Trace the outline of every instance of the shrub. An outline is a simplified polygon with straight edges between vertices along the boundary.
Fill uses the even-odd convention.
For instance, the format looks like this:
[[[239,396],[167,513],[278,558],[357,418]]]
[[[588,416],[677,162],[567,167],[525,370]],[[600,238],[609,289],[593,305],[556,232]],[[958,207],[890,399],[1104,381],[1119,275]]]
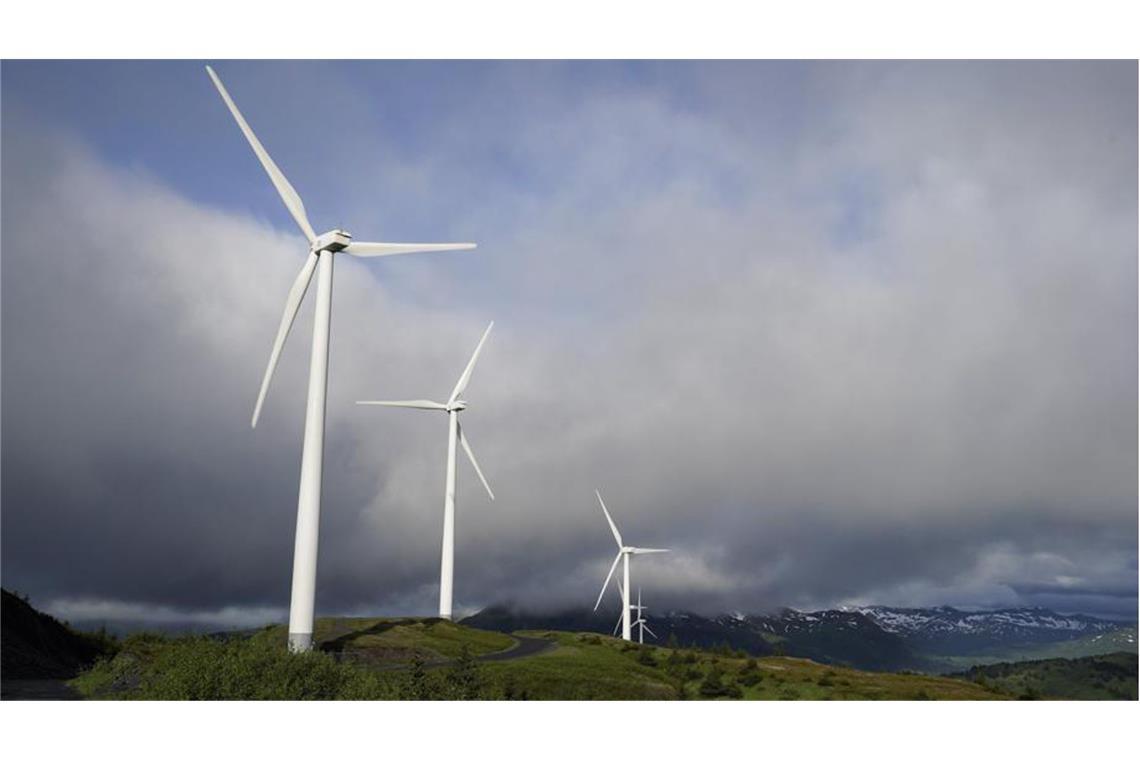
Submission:
[[[729,683],[727,684],[722,681],[723,676],[719,667],[713,667],[707,673],[699,688],[699,692],[703,697],[710,698],[726,697],[739,698],[742,696],[741,690],[735,684]]]
[[[400,695],[402,699],[411,700],[422,700],[431,699],[432,691],[429,686],[423,657],[417,652],[415,652],[405,677],[400,688]]]
[[[151,635],[130,637],[124,644],[124,651],[113,659],[102,661],[76,681],[76,686],[87,696],[121,696],[129,698],[171,700],[272,700],[389,699],[397,696],[377,676],[341,663],[321,652],[294,654],[277,647],[248,640],[218,641],[202,637],[169,640]]]
[[[754,686],[762,681],[763,677],[758,669],[743,671],[737,678],[738,683],[746,687]]]
[[[528,694],[526,690],[518,688],[514,674],[507,674],[503,684],[502,698],[506,700],[528,700]]]
[[[483,681],[479,666],[467,645],[463,645],[459,657],[455,660],[445,676],[445,683],[449,687],[446,698],[464,700],[476,700],[481,698],[483,690]]]

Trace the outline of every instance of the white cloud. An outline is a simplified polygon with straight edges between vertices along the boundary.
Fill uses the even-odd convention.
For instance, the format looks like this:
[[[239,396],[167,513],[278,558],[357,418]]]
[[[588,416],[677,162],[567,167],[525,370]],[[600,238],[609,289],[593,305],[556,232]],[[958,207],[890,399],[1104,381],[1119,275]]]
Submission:
[[[591,494],[599,486],[628,534],[677,551],[642,577],[679,604],[733,598],[736,608],[812,603],[935,588],[942,598],[1005,599],[1015,585],[1058,578],[1058,568],[1030,561],[1043,552],[1081,568],[1099,554],[1136,567],[1135,156],[1134,129],[1100,68],[1076,74],[1054,93],[1017,87],[1037,72],[904,68],[880,79],[823,71],[815,122],[780,137],[794,146],[783,152],[748,131],[776,118],[757,103],[750,119],[728,118],[715,101],[698,111],[653,93],[588,99],[550,125],[548,109],[501,136],[443,132],[439,156],[400,168],[425,188],[439,187],[474,140],[510,141],[543,178],[513,186],[504,202],[466,176],[444,194],[458,217],[440,216],[442,230],[485,216],[496,220],[476,255],[337,264],[319,591],[327,608],[430,608],[437,570],[444,442],[442,421],[421,413],[355,408],[356,398],[446,395],[487,320],[497,325],[470,387],[465,426],[498,498],[490,503],[460,462],[457,601],[470,607],[503,598],[557,598],[589,604],[604,574],[611,541]],[[81,147],[5,125],[5,180],[27,190],[4,198],[5,526],[5,565],[54,588],[191,607],[281,604],[287,596],[311,306],[296,323],[257,432],[247,422],[284,295],[301,261],[302,243],[257,221],[193,203],[154,179],[108,167]],[[865,234],[837,235],[836,176],[854,171]],[[1008,563],[994,565],[980,547],[1004,545]],[[265,181],[250,163],[251,193]]]

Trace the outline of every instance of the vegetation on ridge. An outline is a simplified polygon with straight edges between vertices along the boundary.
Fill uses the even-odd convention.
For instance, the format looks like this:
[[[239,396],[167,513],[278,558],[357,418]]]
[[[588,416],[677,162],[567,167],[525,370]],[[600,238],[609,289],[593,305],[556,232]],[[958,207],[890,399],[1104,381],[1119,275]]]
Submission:
[[[724,647],[719,651],[640,645],[590,633],[523,632],[519,635],[545,638],[552,646],[533,656],[495,661],[477,659],[490,645],[483,632],[439,620],[358,621],[326,620],[321,649],[304,655],[289,654],[276,627],[241,638],[134,636],[127,639],[117,657],[103,661],[71,683],[88,698],[161,699],[1004,699],[1008,695],[967,680],[908,674],[866,672],[787,657],[751,657]],[[388,653],[393,639],[384,640],[390,630],[409,660],[358,655],[371,647]],[[450,647],[460,642],[449,660],[428,660],[421,653],[439,646]]]

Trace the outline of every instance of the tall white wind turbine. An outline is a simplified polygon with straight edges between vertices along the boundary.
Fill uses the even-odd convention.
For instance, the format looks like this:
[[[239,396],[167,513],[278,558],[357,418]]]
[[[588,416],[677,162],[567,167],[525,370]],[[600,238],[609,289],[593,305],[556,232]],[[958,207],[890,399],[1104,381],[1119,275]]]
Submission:
[[[623,602],[622,625],[622,639],[631,640],[630,596],[630,555],[659,553],[668,552],[668,549],[632,547],[624,544],[621,535],[608,511],[599,491],[595,490],[597,497],[618,546],[618,551],[604,582],[594,609],[597,610],[607,587],[619,562],[623,561],[623,578],[621,592]]]
[[[446,412],[448,416],[448,442],[444,502],[444,515],[440,579],[439,617],[450,620],[452,616],[454,566],[454,526],[457,440],[461,445],[490,498],[494,501],[494,495],[477,462],[466,436],[458,422],[458,414],[467,408],[467,402],[461,398],[469,382],[476,362],[493,326],[493,320],[485,330],[467,365],[460,376],[447,402],[439,402],[421,399],[401,401],[357,401],[358,405],[374,405],[440,411]]]
[[[340,253],[368,257],[430,251],[474,249],[472,243],[394,243],[354,241],[349,233],[339,229],[333,229],[318,236],[309,222],[301,198],[266,151],[242,115],[213,69],[207,65],[207,72],[291,215],[309,243],[308,255],[289,292],[254,409],[251,426],[255,428],[283,346],[315,271],[318,275],[298,503],[289,625],[289,648],[294,651],[307,651],[312,645],[322,472],[333,267],[333,254]]]

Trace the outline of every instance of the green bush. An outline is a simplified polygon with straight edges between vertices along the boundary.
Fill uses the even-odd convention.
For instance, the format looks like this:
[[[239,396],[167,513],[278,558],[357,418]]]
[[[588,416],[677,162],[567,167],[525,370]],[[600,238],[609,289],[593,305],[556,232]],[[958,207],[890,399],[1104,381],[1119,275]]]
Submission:
[[[248,640],[221,641],[200,637],[169,640],[151,635],[133,636],[125,642],[123,651],[113,659],[100,662],[76,681],[77,688],[87,697],[111,696],[153,700],[273,700],[392,699],[398,695],[374,674],[337,662],[332,656],[319,652],[294,654],[280,648]]]
[[[411,663],[399,690],[400,698],[408,700],[425,700],[431,698],[433,690],[428,682],[424,659],[417,651],[413,656]]]
[[[445,682],[447,689],[443,696],[450,699],[469,700],[481,699],[484,687],[482,676],[479,666],[468,647],[464,644],[459,656],[449,669],[445,677]]]
[[[742,695],[740,688],[736,684],[724,682],[722,673],[719,667],[714,666],[707,673],[699,688],[699,693],[706,698],[728,697],[739,699]]]
[[[652,651],[649,647],[642,647],[639,651],[636,660],[639,664],[649,667],[656,667],[657,661]]]
[[[763,680],[763,676],[759,669],[756,665],[754,661],[750,661],[748,665],[743,668],[737,678],[737,683],[743,686],[748,687],[754,686]]]

